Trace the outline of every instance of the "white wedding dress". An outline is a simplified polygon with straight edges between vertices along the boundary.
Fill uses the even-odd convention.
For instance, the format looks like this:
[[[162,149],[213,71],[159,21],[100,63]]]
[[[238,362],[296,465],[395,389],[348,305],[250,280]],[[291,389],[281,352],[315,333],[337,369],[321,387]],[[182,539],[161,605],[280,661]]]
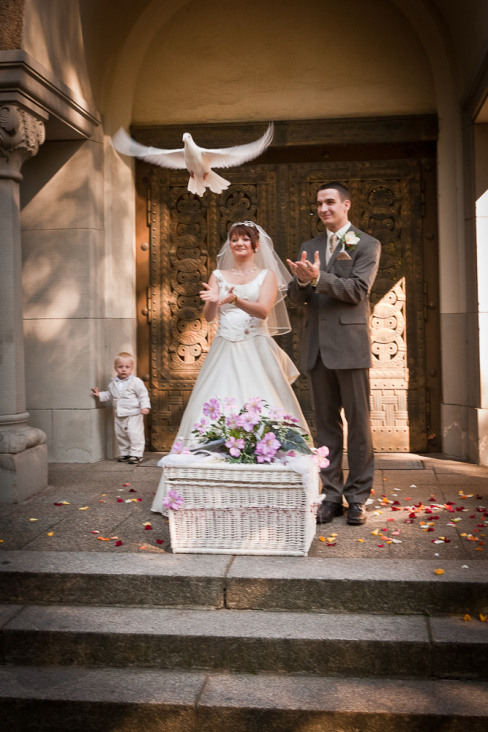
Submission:
[[[291,385],[300,374],[289,357],[277,344],[270,335],[265,320],[253,317],[231,304],[226,304],[219,309],[218,330],[199,374],[181,422],[176,441],[189,448],[199,442],[192,433],[194,426],[203,416],[203,406],[210,398],[235,397],[238,411],[251,397],[260,397],[271,407],[282,407],[286,413],[298,419],[300,426],[309,433],[309,429]],[[254,302],[258,300],[261,286],[269,270],[261,270],[253,281],[235,286],[227,282],[219,269],[212,272],[218,281],[220,298],[225,299],[231,287],[239,298]],[[165,494],[164,481],[162,477],[151,510],[158,512],[163,512],[162,500]]]

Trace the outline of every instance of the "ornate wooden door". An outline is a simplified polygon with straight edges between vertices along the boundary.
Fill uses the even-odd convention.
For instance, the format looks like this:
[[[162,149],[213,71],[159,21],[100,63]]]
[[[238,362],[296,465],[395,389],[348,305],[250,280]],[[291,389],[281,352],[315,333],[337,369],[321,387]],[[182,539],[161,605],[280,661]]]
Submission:
[[[371,375],[372,424],[376,452],[427,451],[432,441],[438,407],[430,404],[426,374],[437,351],[430,345],[433,356],[426,360],[426,337],[436,330],[435,323],[428,323],[425,300],[426,263],[431,261],[424,251],[425,166],[433,163],[424,159],[320,162],[277,162],[272,160],[225,172],[232,185],[220,197],[207,191],[202,199],[187,192],[187,172],[170,171],[142,164],[138,165],[139,316],[139,371],[149,382],[152,405],[150,429],[152,448],[165,451],[171,446],[193,386],[214,334],[202,316],[198,291],[210,275],[229,226],[235,221],[256,220],[272,237],[279,257],[295,259],[301,242],[316,235],[322,226],[315,212],[316,190],[326,180],[344,181],[352,191],[351,221],[382,242],[382,258],[372,297],[374,308],[371,323],[373,367]],[[277,340],[297,364],[299,360],[301,309],[290,309],[293,331]],[[308,422],[314,422],[307,380],[302,376],[294,386]],[[436,283],[437,274],[429,263],[431,280]],[[438,364],[431,382],[438,383]]]

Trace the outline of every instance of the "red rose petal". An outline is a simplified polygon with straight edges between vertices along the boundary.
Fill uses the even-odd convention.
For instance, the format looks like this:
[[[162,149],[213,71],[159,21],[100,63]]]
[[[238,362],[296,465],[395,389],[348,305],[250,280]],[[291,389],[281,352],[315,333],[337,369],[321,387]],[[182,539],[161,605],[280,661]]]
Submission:
[[[130,492],[135,492],[133,493],[138,492],[136,490],[131,488],[129,491]]]
[[[156,543],[160,545],[164,543],[164,540],[160,539],[156,539]]]
[[[122,546],[123,544],[123,542],[119,540],[120,541],[116,541],[114,545],[115,546]]]
[[[147,530],[152,530],[153,527],[149,524],[148,524],[144,526],[144,529]]]
[[[123,499],[119,498],[115,499],[118,501],[116,502],[120,502],[123,503],[124,502]]]

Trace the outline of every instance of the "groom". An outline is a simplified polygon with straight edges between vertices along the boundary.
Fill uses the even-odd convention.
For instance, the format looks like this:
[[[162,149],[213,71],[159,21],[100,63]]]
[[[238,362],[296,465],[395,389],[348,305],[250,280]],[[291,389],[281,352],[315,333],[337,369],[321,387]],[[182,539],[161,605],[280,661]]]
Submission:
[[[365,503],[370,494],[374,473],[374,464],[370,418],[370,398],[369,369],[371,365],[369,321],[370,315],[369,295],[377,273],[380,256],[380,242],[351,225],[347,217],[351,203],[349,190],[338,181],[321,185],[317,194],[317,211],[327,230],[302,245],[298,262],[287,260],[294,277],[289,286],[288,294],[291,304],[306,305],[306,316],[302,334],[301,367],[309,376],[316,417],[318,444],[329,447],[330,466],[320,472],[326,500],[321,503],[317,517],[317,523],[328,523],[336,516],[342,515],[343,495],[348,502],[347,523],[361,526],[366,520]],[[345,484],[342,469],[343,442],[342,407],[348,424],[347,444],[349,471]]]

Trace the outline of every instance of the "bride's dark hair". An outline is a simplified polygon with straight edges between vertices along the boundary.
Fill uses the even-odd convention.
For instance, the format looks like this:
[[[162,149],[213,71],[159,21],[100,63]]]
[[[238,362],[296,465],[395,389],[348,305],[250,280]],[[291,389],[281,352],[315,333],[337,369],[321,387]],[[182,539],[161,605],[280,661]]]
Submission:
[[[258,230],[254,227],[243,223],[239,223],[232,226],[229,231],[229,241],[234,235],[241,236],[245,235],[250,238],[252,247],[254,252],[256,251],[258,245],[259,239],[259,234]]]

